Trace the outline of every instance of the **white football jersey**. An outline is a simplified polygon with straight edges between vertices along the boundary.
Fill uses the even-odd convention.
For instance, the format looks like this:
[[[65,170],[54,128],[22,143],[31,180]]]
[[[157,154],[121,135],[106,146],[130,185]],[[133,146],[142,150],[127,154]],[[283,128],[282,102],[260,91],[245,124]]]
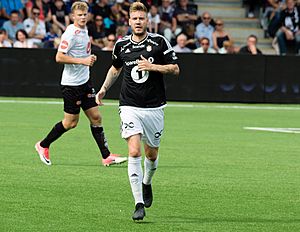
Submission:
[[[91,53],[91,45],[90,40],[88,34],[88,30],[79,28],[72,24],[67,27],[61,38],[61,41],[59,46],[58,51],[62,52],[69,56],[77,58],[83,58],[88,57]],[[78,64],[65,64],[62,76],[61,83],[63,85],[73,86],[77,86],[83,84],[87,82],[89,78],[89,66]]]

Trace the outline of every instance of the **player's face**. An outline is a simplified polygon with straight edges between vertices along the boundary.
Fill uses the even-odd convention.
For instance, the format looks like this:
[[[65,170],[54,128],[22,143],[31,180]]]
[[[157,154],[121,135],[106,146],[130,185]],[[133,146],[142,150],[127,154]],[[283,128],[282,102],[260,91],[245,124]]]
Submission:
[[[85,28],[86,24],[87,24],[88,16],[88,12],[86,11],[79,10],[75,10],[73,14],[74,25],[81,28]]]
[[[129,25],[131,26],[133,34],[137,36],[142,36],[146,33],[148,21],[148,19],[146,16],[146,12],[141,11],[137,11],[131,13],[129,21]]]

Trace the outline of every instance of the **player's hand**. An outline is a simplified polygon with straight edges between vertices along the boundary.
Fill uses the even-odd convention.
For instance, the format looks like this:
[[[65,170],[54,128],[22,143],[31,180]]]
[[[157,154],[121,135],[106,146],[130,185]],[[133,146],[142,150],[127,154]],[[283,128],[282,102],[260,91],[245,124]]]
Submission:
[[[106,93],[106,90],[103,88],[102,87],[98,93],[97,93],[95,97],[96,103],[100,106],[104,105],[103,104],[102,100],[104,97]]]
[[[138,70],[141,71],[151,71],[151,65],[152,65],[146,58],[141,55],[140,58],[141,56],[141,60],[138,61]]]
[[[97,58],[95,55],[90,55],[89,57],[83,58],[83,63],[82,61],[83,65],[90,66],[94,66],[92,65],[96,62]]]

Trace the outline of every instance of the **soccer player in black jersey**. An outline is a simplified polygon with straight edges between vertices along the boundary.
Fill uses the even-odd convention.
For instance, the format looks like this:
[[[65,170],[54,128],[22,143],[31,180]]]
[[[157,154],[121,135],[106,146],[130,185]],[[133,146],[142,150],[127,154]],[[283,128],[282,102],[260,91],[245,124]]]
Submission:
[[[145,211],[144,207],[150,207],[153,199],[151,182],[158,164],[158,153],[160,142],[164,127],[164,112],[163,110],[166,105],[166,100],[163,76],[165,74],[170,74],[179,75],[179,68],[177,62],[177,57],[170,44],[163,36],[156,34],[148,33],[147,28],[148,20],[146,7],[140,2],[134,2],[130,7],[130,12],[129,24],[132,29],[132,34],[117,41],[114,48],[112,57],[113,61],[111,68],[108,71],[105,81],[96,96],[96,101],[100,106],[107,91],[112,85],[119,75],[122,69],[124,72],[120,96],[120,115],[122,126],[122,138],[126,139],[128,146],[128,174],[131,187],[135,202],[135,210],[132,216],[133,220],[142,220],[145,215]],[[144,142],[145,157],[144,164],[144,173],[143,173],[141,161],[141,141]]]

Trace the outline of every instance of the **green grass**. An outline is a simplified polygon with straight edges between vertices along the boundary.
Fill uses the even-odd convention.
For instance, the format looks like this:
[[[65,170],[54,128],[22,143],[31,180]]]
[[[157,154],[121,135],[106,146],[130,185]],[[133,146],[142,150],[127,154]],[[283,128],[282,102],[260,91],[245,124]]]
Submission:
[[[278,105],[273,109],[261,108],[266,105],[255,105],[259,109],[221,108],[219,106],[232,106],[232,104],[192,103],[197,107],[166,107],[165,132],[161,146],[159,167],[153,181],[154,201],[153,206],[146,211],[147,215],[142,223],[135,223],[130,219],[134,206],[127,175],[127,164],[107,168],[100,165],[100,156],[95,143],[92,138],[86,118],[82,113],[78,127],[64,135],[51,146],[52,167],[47,167],[41,163],[34,149],[35,142],[45,136],[55,123],[63,117],[62,105],[53,104],[11,103],[3,103],[2,101],[16,98],[0,98],[0,227],[0,231],[225,231],[300,231],[300,134],[290,134],[244,130],[243,126],[272,127],[300,127],[300,110],[284,109],[285,105]],[[105,131],[112,151],[126,155],[128,146],[120,137],[118,107],[114,105],[107,105],[100,108],[103,115]],[[58,99],[17,99],[35,101],[58,101]],[[117,102],[105,100],[108,104]],[[289,105],[293,109],[299,106]]]

